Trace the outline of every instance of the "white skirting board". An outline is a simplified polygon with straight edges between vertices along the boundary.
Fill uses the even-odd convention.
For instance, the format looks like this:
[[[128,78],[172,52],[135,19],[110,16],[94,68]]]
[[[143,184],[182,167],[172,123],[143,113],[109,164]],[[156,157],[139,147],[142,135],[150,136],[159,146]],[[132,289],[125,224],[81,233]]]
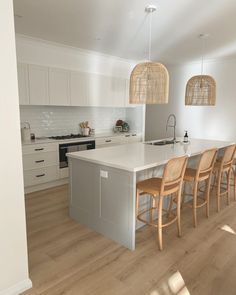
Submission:
[[[23,281],[19,282],[16,284],[4,290],[0,290],[0,295],[16,295],[20,294],[25,291],[31,288],[32,288],[32,282],[29,278]]]
[[[32,186],[30,187],[26,187],[24,188],[25,194],[26,194],[38,191],[47,189],[58,186],[66,184],[69,182],[69,179],[67,178],[63,179],[62,179],[51,182],[41,184]]]

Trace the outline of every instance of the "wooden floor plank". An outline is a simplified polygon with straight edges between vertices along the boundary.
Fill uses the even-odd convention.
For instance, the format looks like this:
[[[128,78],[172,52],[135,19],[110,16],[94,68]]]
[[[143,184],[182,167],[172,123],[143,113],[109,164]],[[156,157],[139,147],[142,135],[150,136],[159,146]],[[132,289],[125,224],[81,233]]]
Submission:
[[[68,216],[68,186],[63,186],[27,195],[26,204],[30,277],[34,287],[23,294],[28,295],[55,295],[59,294],[82,295],[111,295],[142,294],[150,295],[175,294],[171,289],[170,283],[172,278],[176,278],[175,273],[179,272],[182,276],[185,284],[192,295],[208,295],[235,294],[236,286],[236,235],[222,230],[222,225],[227,225],[236,231],[236,202],[231,202],[230,206],[226,206],[223,200],[221,213],[216,213],[214,194],[211,200],[210,218],[206,219],[204,207],[198,211],[198,228],[192,228],[192,211],[188,208],[184,208],[182,212],[182,218],[183,236],[178,239],[176,226],[174,225],[164,230],[164,250],[160,252],[157,245],[155,230],[148,227],[144,227],[137,231],[136,250],[132,252],[84,226],[77,223]]]

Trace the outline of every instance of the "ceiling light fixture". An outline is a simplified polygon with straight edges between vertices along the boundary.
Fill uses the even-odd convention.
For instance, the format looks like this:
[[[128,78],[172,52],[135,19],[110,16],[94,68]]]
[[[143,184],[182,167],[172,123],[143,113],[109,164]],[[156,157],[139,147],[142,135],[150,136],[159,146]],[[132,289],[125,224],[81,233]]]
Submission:
[[[210,36],[207,34],[200,34],[199,37],[202,41],[202,49],[201,70],[201,75],[194,76],[188,80],[186,87],[185,98],[185,105],[198,106],[211,106],[215,105],[216,99],[216,84],[214,78],[208,75],[203,75],[204,58],[204,54],[206,39]]]
[[[131,74],[130,81],[130,93],[129,100],[131,104],[164,104],[168,103],[169,89],[169,76],[168,72],[166,68],[163,64],[156,62],[151,62],[151,52],[152,30],[152,15],[157,9],[155,5],[149,5],[144,9],[149,15],[149,39],[148,46],[149,50],[148,55],[148,61],[143,63],[136,65]]]

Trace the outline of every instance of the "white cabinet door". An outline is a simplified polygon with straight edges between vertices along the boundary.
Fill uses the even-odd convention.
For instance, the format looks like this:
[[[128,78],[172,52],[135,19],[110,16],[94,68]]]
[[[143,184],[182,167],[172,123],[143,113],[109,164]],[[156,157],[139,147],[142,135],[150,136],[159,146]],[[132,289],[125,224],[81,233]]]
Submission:
[[[89,73],[88,77],[88,105],[91,106],[109,106],[110,86],[110,78],[102,75]]]
[[[70,74],[70,81],[71,101],[71,105],[74,106],[88,106],[88,80],[89,74],[83,72],[79,72],[73,71]]]
[[[69,81],[69,76],[70,78],[69,71],[68,71],[61,69],[54,68],[50,68],[49,71],[49,95],[50,105],[61,105],[66,106],[70,105],[70,91],[69,86],[70,88]]]
[[[19,104],[22,105],[27,105],[30,103],[29,96],[28,70],[28,65],[26,64],[19,64],[17,65],[18,75],[18,82],[19,100]]]
[[[111,106],[120,107],[125,107],[126,93],[126,79],[113,77],[112,79],[111,77],[111,86],[110,84],[111,90],[110,92],[111,96]]]
[[[43,66],[33,65],[29,65],[29,86],[30,104],[33,105],[49,105],[48,76],[48,68]]]

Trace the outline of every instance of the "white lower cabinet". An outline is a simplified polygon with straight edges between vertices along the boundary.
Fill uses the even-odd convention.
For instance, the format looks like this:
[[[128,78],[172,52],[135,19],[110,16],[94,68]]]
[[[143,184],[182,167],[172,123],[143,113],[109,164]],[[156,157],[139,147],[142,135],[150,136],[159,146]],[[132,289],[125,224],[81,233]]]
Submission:
[[[96,138],[96,148],[100,148],[122,144],[130,143],[134,142],[138,142],[142,141],[142,134],[140,133],[130,133],[126,134],[123,134],[115,136],[102,137]]]
[[[59,165],[58,144],[49,143],[47,144],[39,144],[27,145],[23,146],[23,158],[24,180],[24,186],[29,187],[57,180],[59,179]]]
[[[112,136],[108,137],[102,137],[96,138],[95,143],[96,141],[96,148],[99,148],[107,146],[112,146],[117,145],[121,143],[122,143],[121,140],[120,136]]]
[[[131,133],[126,135],[125,135],[123,139],[124,142],[127,143],[138,142],[142,141],[142,134],[138,133]]]
[[[25,170],[24,173],[24,183],[25,187],[41,184],[43,183],[57,180],[59,178],[58,171],[58,166],[48,166],[50,167],[45,167],[37,169],[29,170]]]
[[[48,143],[46,144],[31,144],[23,145],[22,151],[23,153],[24,183],[26,193],[27,192],[31,192],[67,183],[69,175],[68,168],[59,168],[59,143]],[[128,133],[114,136],[95,137],[96,148],[100,148],[128,143],[137,142],[142,140],[142,135],[135,133]]]
[[[47,166],[58,165],[58,156],[57,152],[53,151],[49,152],[40,153],[32,154],[25,154],[23,157],[23,166],[24,170],[35,169],[45,167]]]

